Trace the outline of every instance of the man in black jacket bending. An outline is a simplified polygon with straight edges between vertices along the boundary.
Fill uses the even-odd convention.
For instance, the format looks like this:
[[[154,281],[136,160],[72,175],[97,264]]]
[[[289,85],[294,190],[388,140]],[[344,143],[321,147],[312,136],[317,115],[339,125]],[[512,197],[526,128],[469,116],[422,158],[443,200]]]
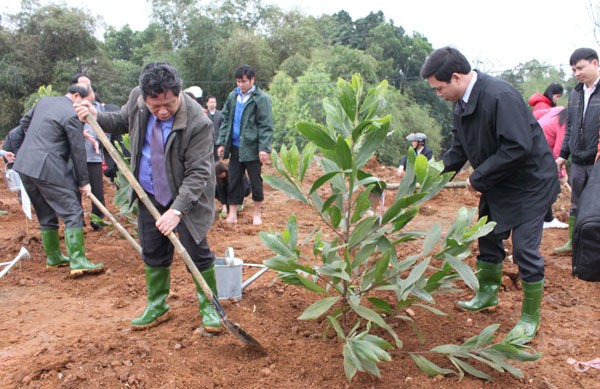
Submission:
[[[524,344],[532,340],[539,328],[541,303],[544,280],[544,260],[539,251],[542,235],[543,219],[548,208],[555,200],[560,189],[556,165],[541,128],[517,90],[508,83],[472,69],[466,58],[456,48],[444,47],[433,52],[426,60],[421,69],[421,74],[441,98],[453,102],[453,141],[451,147],[443,156],[445,171],[459,171],[468,160],[474,170],[466,181],[467,189],[481,193],[479,208],[480,217],[486,216],[497,224],[490,234],[478,239],[480,253],[477,259],[479,289],[472,300],[458,302],[462,308],[472,311],[493,310],[499,304],[497,295],[502,277],[502,263],[505,256],[503,240],[512,235],[514,261],[518,266],[524,294],[521,318],[504,340]]]

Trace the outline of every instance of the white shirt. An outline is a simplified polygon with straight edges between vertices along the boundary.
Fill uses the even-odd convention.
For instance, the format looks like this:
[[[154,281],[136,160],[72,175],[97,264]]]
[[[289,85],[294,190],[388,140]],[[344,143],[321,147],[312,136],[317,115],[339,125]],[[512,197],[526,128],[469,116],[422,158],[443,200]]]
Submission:
[[[600,76],[594,83],[592,86],[588,87],[584,83],[583,87],[584,95],[584,107],[583,114],[585,117],[585,113],[588,105],[589,99],[591,95],[595,90],[600,79]]]

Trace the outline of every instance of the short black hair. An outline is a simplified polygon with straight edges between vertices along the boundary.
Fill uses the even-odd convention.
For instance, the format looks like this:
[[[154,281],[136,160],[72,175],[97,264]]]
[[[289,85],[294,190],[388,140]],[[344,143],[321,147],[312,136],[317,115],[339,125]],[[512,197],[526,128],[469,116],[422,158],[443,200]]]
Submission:
[[[75,84],[79,83],[79,78],[84,77],[88,78],[91,82],[91,78],[86,74],[82,72],[79,72],[74,75],[71,80],[71,84]]]
[[[217,100],[216,97],[212,95],[208,95],[206,98],[206,101],[210,100],[212,98],[216,100]]]
[[[146,65],[141,72],[139,79],[139,85],[144,99],[151,97],[156,97],[169,91],[172,91],[175,96],[179,95],[181,91],[182,81],[176,69],[168,63],[160,62],[153,62]]]
[[[598,60],[598,55],[596,51],[590,48],[577,48],[572,54],[569,61],[570,66],[572,66],[576,65],[579,61],[584,60],[590,61],[595,60],[593,59]]]
[[[245,74],[249,80],[255,78],[255,71],[251,66],[247,65],[242,65],[236,69],[235,74],[235,79],[242,79]]]
[[[88,96],[90,92],[90,88],[86,85],[79,83],[77,84],[73,84],[69,86],[67,91],[69,94],[73,94],[77,93],[78,94],[83,98],[84,98]]]
[[[461,52],[454,48],[449,46],[447,46],[436,50],[426,58],[420,72],[422,78],[426,79],[433,75],[439,81],[446,82],[450,82],[453,73],[467,74],[471,71],[471,67],[467,59]]]

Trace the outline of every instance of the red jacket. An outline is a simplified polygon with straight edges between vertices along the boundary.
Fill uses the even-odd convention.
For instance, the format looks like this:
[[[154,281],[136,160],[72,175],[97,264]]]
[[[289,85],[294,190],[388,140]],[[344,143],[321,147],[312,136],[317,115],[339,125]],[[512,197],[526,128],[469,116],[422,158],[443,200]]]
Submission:
[[[533,107],[533,114],[536,119],[538,119],[543,115],[538,111],[547,109],[552,108],[552,103],[547,97],[540,93],[534,93],[528,100],[529,105]]]
[[[559,156],[566,130],[566,121],[561,126],[559,123],[559,113],[566,108],[563,106],[558,106],[547,109],[539,109],[533,113],[538,113],[539,116],[538,121],[543,130],[545,136],[555,159]],[[565,176],[566,172],[564,166],[559,173],[559,177]]]

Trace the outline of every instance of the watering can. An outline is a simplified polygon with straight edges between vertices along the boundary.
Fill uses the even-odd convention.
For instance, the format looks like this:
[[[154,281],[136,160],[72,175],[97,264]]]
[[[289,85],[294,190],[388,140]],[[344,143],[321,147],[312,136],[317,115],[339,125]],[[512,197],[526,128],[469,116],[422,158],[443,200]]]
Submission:
[[[214,262],[215,277],[217,282],[217,293],[220,300],[231,299],[229,298],[241,300],[242,296],[242,292],[245,288],[268,270],[266,266],[258,264],[244,264],[242,260],[235,257],[233,247],[227,247],[225,253],[225,257],[217,257]],[[243,281],[242,276],[243,265],[262,268],[246,281]]]

